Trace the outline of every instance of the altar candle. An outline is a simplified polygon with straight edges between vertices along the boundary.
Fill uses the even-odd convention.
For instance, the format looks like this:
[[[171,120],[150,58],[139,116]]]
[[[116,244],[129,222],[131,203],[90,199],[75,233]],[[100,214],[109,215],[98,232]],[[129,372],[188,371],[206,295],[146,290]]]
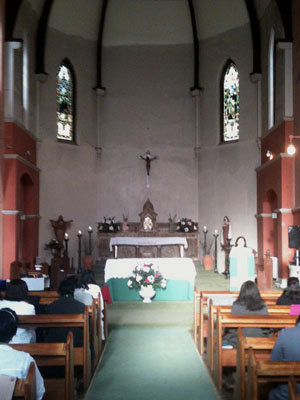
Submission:
[[[214,232],[215,234],[216,236],[218,234],[218,230],[216,228]]]
[[[68,238],[68,233],[65,233],[64,238],[66,240],[68,240],[69,236]]]
[[[78,235],[79,237],[83,235],[82,234],[81,230],[78,230]]]
[[[88,232],[93,232],[93,230],[91,226],[88,227]]]
[[[203,228],[203,232],[206,233],[207,231],[207,227],[205,225]]]

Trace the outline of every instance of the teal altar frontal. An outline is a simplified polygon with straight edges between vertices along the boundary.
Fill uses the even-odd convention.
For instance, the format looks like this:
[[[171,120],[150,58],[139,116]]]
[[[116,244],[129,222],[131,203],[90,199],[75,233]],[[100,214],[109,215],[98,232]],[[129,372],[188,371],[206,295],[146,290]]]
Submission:
[[[167,281],[167,285],[166,289],[157,289],[153,301],[193,301],[194,286],[196,271],[193,261],[189,258],[137,258],[115,259],[107,259],[105,267],[105,282],[109,288],[112,301],[142,301],[138,290],[129,288],[127,284],[129,277],[132,276],[134,268],[140,263],[143,262],[147,264],[153,264],[154,268],[159,270],[163,276]]]

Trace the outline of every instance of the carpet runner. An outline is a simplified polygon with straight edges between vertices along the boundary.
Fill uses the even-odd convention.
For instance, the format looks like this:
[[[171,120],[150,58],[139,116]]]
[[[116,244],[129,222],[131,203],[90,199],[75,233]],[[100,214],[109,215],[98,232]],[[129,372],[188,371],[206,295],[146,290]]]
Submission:
[[[123,400],[127,399],[134,400],[193,400],[206,399],[211,400],[220,399],[206,368],[193,342],[191,335],[187,330],[180,328],[122,328],[113,330],[110,335],[101,360],[96,370],[89,389],[85,398],[89,400]]]

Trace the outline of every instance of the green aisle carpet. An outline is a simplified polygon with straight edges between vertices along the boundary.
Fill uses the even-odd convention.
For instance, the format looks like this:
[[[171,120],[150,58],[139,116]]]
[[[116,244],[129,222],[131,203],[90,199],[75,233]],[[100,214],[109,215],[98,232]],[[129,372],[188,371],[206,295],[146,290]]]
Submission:
[[[180,328],[122,328],[113,330],[110,335],[101,360],[85,398],[89,400],[194,400],[204,399],[209,400],[220,399],[214,387],[204,364],[195,347],[190,334],[187,330]]]

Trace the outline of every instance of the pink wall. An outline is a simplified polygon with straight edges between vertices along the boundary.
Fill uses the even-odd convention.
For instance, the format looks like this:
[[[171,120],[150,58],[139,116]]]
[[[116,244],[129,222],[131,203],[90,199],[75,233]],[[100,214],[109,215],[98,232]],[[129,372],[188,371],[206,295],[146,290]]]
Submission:
[[[4,231],[3,258],[3,278],[9,278],[10,274],[10,267],[11,263],[17,260],[28,264],[32,266],[38,253],[39,193],[39,172],[35,166],[36,162],[36,152],[35,141],[24,131],[19,127],[13,123],[5,123],[5,154],[11,155],[13,158],[5,158],[4,165],[4,210],[11,213],[5,214],[3,227]],[[20,219],[21,215],[25,215],[25,220]]]

